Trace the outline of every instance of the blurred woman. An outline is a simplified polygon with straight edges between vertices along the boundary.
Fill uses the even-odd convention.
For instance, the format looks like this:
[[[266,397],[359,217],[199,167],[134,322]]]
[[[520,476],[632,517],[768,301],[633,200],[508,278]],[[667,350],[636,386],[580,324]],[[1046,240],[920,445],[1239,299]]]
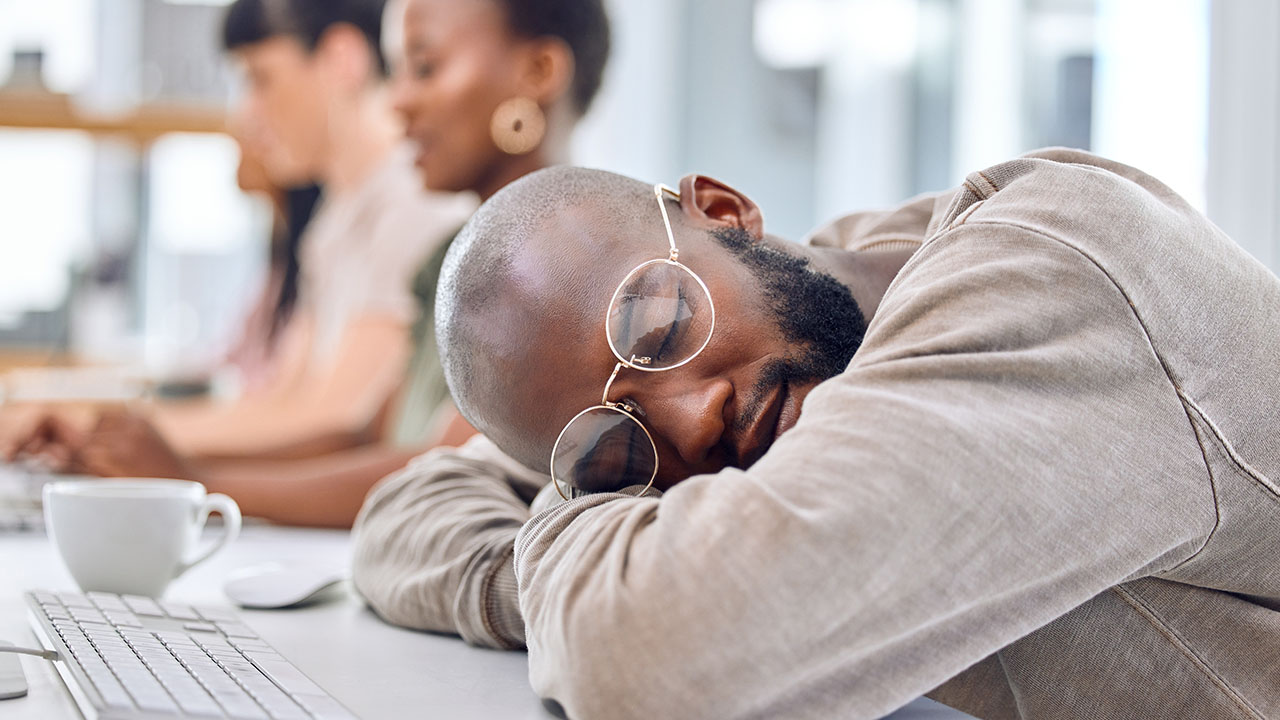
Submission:
[[[269,138],[253,130],[249,123],[242,120],[232,123],[231,133],[241,153],[237,172],[237,183],[243,192],[263,195],[271,204],[273,215],[267,271],[258,296],[250,307],[239,335],[227,355],[227,361],[237,372],[241,391],[248,396],[270,387],[271,378],[276,374],[281,339],[297,304],[300,269],[299,251],[301,239],[315,209],[321,190],[302,169],[271,162],[269,158],[275,154],[269,149]]]
[[[299,248],[301,270],[294,316],[279,339],[278,371],[264,390],[231,404],[185,408],[160,407],[152,418],[166,440],[188,458],[307,457],[367,443],[379,437],[385,408],[398,389],[411,348],[404,338],[414,316],[414,302],[406,286],[415,266],[445,240],[474,207],[473,198],[426,193],[413,185],[412,151],[403,145],[400,122],[389,106],[380,43],[384,0],[353,0],[319,3],[308,0],[237,0],[227,8],[222,43],[243,69],[247,80],[241,113],[250,138],[263,138],[264,163],[270,170],[286,165],[319,182],[325,188]]]
[[[149,420],[181,458],[211,460],[309,457],[374,442],[381,437],[389,404],[398,391],[413,348],[407,340],[416,309],[408,284],[417,265],[443,242],[474,209],[474,197],[424,192],[416,183],[411,150],[405,144],[401,123],[388,102],[381,34],[384,0],[317,2],[310,0],[237,0],[226,9],[222,44],[242,67],[247,81],[241,112],[247,126],[270,139],[263,147],[323,186],[324,192],[301,240],[297,303],[274,351],[276,371],[264,389],[229,403],[163,404],[151,409]],[[119,466],[85,465],[89,472],[151,474],[146,458],[125,458]],[[111,442],[104,427],[89,431],[88,441]],[[268,167],[283,164],[273,155],[263,158]]]
[[[403,19],[404,50],[393,80],[393,97],[415,151],[415,161],[427,190],[475,192],[483,200],[525,174],[567,160],[570,135],[599,90],[610,44],[608,24],[601,0],[409,0]],[[173,453],[155,430],[135,417],[105,416],[109,431],[79,449],[78,455],[95,459],[87,470],[108,475],[157,475],[198,479],[212,491],[230,494],[246,513],[284,523],[349,527],[371,485],[434,445],[458,443],[474,432],[453,412],[436,348],[433,326],[435,287],[448,242],[418,267],[413,286],[419,313],[413,328],[414,353],[391,433],[395,441],[299,460],[191,463]]]
[[[429,190],[474,191],[484,201],[508,183],[538,169],[567,162],[571,133],[599,90],[610,44],[607,18],[599,1],[537,0],[410,0],[404,18],[403,66],[393,81],[393,103],[406,121],[406,132],[417,148],[415,161]],[[434,299],[439,272],[450,243],[445,243],[421,266],[413,284],[420,311],[414,329],[416,350],[391,436],[398,445],[412,445],[457,420],[445,385],[434,338]]]

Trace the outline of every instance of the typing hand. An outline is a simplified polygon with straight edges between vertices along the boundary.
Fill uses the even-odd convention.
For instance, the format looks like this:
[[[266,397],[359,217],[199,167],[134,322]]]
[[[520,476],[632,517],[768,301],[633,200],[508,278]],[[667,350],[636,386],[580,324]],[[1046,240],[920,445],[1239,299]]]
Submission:
[[[191,469],[145,417],[125,410],[113,409],[100,412],[90,429],[83,429],[58,414],[46,413],[8,452],[8,459],[34,461],[53,472],[107,476],[158,477],[186,479],[192,477]]]
[[[67,418],[53,412],[45,411],[34,418],[32,422],[13,435],[3,450],[3,458],[9,462],[22,462],[39,467],[43,470],[60,473],[84,472],[77,461],[77,450],[84,441],[86,433]]]
[[[192,469],[173,449],[154,426],[143,416],[136,413],[118,409],[101,412],[94,427],[75,447],[74,460],[86,473],[105,476],[155,477],[185,479],[193,479]]]

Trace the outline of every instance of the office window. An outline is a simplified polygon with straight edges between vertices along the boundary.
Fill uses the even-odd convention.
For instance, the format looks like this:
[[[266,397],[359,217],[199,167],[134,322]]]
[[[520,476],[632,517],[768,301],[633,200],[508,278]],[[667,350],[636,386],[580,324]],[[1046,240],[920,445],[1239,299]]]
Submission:
[[[25,311],[54,312],[64,303],[73,267],[86,259],[90,244],[90,216],[92,183],[93,141],[86,135],[78,132],[22,130],[0,130],[0,153],[3,169],[0,173],[0,328],[14,328]]]
[[[169,134],[152,145],[149,155],[144,295],[144,361],[153,368],[178,370],[205,364],[224,351],[250,301],[266,258],[271,214],[265,202],[247,196],[238,189],[235,177],[239,154],[232,139],[216,135]]]

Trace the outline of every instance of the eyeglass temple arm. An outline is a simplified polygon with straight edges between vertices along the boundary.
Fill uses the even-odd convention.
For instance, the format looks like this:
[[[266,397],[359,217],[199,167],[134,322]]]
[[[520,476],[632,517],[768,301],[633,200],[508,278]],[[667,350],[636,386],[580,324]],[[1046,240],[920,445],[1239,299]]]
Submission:
[[[602,396],[601,404],[612,408],[616,403],[611,403],[608,398],[611,387],[619,372],[624,365],[622,362],[617,362],[605,386]]]
[[[678,260],[678,250],[675,243],[673,232],[664,200],[664,193],[669,195],[679,203],[681,197],[680,192],[664,184],[659,183],[654,186],[654,192],[659,204],[668,238],[670,246],[669,259],[674,262]]]

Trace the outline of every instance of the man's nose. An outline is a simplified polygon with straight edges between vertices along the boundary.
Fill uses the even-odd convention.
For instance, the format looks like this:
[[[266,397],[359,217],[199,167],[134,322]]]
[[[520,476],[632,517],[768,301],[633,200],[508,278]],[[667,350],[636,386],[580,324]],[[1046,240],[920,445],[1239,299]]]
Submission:
[[[646,414],[645,421],[654,435],[675,450],[681,462],[694,472],[705,470],[709,459],[733,422],[732,406],[735,392],[733,384],[725,377],[699,377],[679,369],[666,373],[653,373],[647,388],[636,395]]]

